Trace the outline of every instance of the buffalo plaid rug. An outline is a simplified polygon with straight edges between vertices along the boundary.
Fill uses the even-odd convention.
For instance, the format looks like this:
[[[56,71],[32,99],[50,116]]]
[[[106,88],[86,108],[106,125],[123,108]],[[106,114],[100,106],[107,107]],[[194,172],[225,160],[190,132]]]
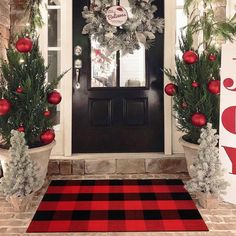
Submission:
[[[158,179],[142,180],[130,180],[60,180],[52,181],[29,226],[27,232],[108,232],[149,231],[209,231],[189,194],[185,189],[182,180],[162,180]]]

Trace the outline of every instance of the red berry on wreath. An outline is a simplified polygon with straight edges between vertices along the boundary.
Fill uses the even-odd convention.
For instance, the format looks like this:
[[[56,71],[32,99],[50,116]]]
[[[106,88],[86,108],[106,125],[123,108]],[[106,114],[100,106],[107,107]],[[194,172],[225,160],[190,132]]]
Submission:
[[[170,96],[172,96],[177,92],[178,88],[175,84],[171,83],[170,83],[166,85],[165,88],[165,93]]]
[[[22,93],[23,92],[23,88],[20,86],[18,86],[18,88],[16,90],[17,93]]]
[[[189,50],[189,51],[184,52],[182,59],[183,57],[183,59],[186,64],[193,64],[197,62],[198,60],[198,55],[193,51]]]
[[[196,126],[197,127],[201,127],[205,125],[206,125],[207,121],[207,119],[205,115],[201,113],[198,112],[194,114],[191,116],[191,121],[192,125]]]
[[[216,61],[217,57],[215,54],[211,54],[208,56],[208,60],[214,62],[212,61]]]
[[[50,104],[56,105],[60,103],[62,98],[59,92],[58,92],[54,90],[53,92],[52,90],[52,92],[48,94],[47,99]]]
[[[101,54],[101,50],[97,49],[93,50],[95,51],[95,56],[100,56]]]
[[[208,90],[211,94],[215,94],[216,95],[220,94],[220,81],[218,80],[213,80],[209,81],[209,82],[207,86]]]
[[[10,102],[6,99],[2,98],[1,100],[0,98],[0,116],[2,116],[6,114],[10,111],[11,107],[11,106]]]
[[[25,132],[25,130],[24,126],[21,125],[21,126],[17,128],[17,131],[21,132]]]
[[[33,41],[32,43],[31,39],[27,38],[19,38],[16,43],[16,47],[17,51],[23,53],[27,53],[31,51],[33,46]]]
[[[49,129],[45,131],[40,135],[40,139],[42,143],[47,144],[51,143],[54,139],[55,138],[55,134],[53,130]]]
[[[46,117],[48,117],[52,114],[51,113],[49,110],[45,110],[47,111],[44,111],[43,115]]]
[[[193,88],[197,88],[200,87],[200,83],[199,83],[195,81],[194,82],[193,81],[191,85]]]

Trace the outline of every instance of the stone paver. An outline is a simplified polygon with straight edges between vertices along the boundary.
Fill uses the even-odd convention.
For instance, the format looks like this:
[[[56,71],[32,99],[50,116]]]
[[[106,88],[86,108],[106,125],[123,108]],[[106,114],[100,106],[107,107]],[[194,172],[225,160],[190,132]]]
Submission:
[[[197,203],[198,208],[206,223],[210,231],[208,232],[133,232],[127,233],[123,232],[93,233],[59,233],[49,234],[45,233],[33,234],[29,234],[25,233],[28,225],[30,222],[44,194],[51,179],[113,179],[138,178],[142,179],[149,178],[180,178],[184,180],[188,180],[188,176],[184,174],[175,175],[167,174],[148,174],[150,175],[142,174],[128,175],[116,174],[106,175],[80,175],[62,176],[56,175],[48,177],[47,181],[45,183],[43,188],[37,193],[32,202],[32,206],[28,212],[21,213],[15,212],[13,208],[6,202],[4,197],[0,194],[0,236],[27,236],[25,235],[45,236],[49,235],[56,236],[125,236],[236,236],[236,205],[231,204],[227,203],[221,203],[218,209],[203,209],[199,207]]]
[[[85,173],[88,174],[96,174],[109,173],[107,174],[115,173],[116,169],[116,164],[115,160],[86,160],[85,163]]]
[[[145,160],[143,159],[119,159],[121,160],[117,160],[117,173],[129,174],[130,173],[139,173],[137,174],[145,173]]]

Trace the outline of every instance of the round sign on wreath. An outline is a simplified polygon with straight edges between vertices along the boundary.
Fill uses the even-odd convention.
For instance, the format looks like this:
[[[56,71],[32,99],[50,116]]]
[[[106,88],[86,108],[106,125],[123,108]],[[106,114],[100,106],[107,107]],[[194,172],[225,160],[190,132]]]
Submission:
[[[128,17],[128,14],[125,8],[121,6],[112,6],[107,10],[106,17],[107,22],[111,25],[114,26],[118,27],[123,25],[127,21]]]
[[[140,44],[143,44],[145,48],[150,47],[151,41],[155,39],[155,32],[163,33],[164,25],[164,19],[160,18],[155,18],[154,15],[157,10],[157,6],[151,3],[153,1],[141,0],[128,0],[130,12],[127,11],[127,7],[114,5],[112,0],[94,0],[89,7],[85,5],[82,14],[83,17],[86,21],[86,25],[83,27],[82,34],[88,34],[90,38],[98,42],[102,48],[106,48],[109,52],[122,51],[122,55],[130,53],[131,54],[136,50],[140,49]]]

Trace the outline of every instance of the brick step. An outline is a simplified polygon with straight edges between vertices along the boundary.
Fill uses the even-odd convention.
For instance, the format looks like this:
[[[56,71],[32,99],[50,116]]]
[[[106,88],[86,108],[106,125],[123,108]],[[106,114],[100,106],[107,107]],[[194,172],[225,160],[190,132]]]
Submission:
[[[50,160],[48,170],[48,175],[85,175],[108,174],[165,174],[169,174],[186,173],[187,171],[185,158],[181,156],[161,156],[163,157],[149,158],[136,158],[132,157],[124,158],[117,158],[113,157],[109,158],[103,158],[99,157],[95,158],[67,158],[62,158],[58,159],[54,157]]]

